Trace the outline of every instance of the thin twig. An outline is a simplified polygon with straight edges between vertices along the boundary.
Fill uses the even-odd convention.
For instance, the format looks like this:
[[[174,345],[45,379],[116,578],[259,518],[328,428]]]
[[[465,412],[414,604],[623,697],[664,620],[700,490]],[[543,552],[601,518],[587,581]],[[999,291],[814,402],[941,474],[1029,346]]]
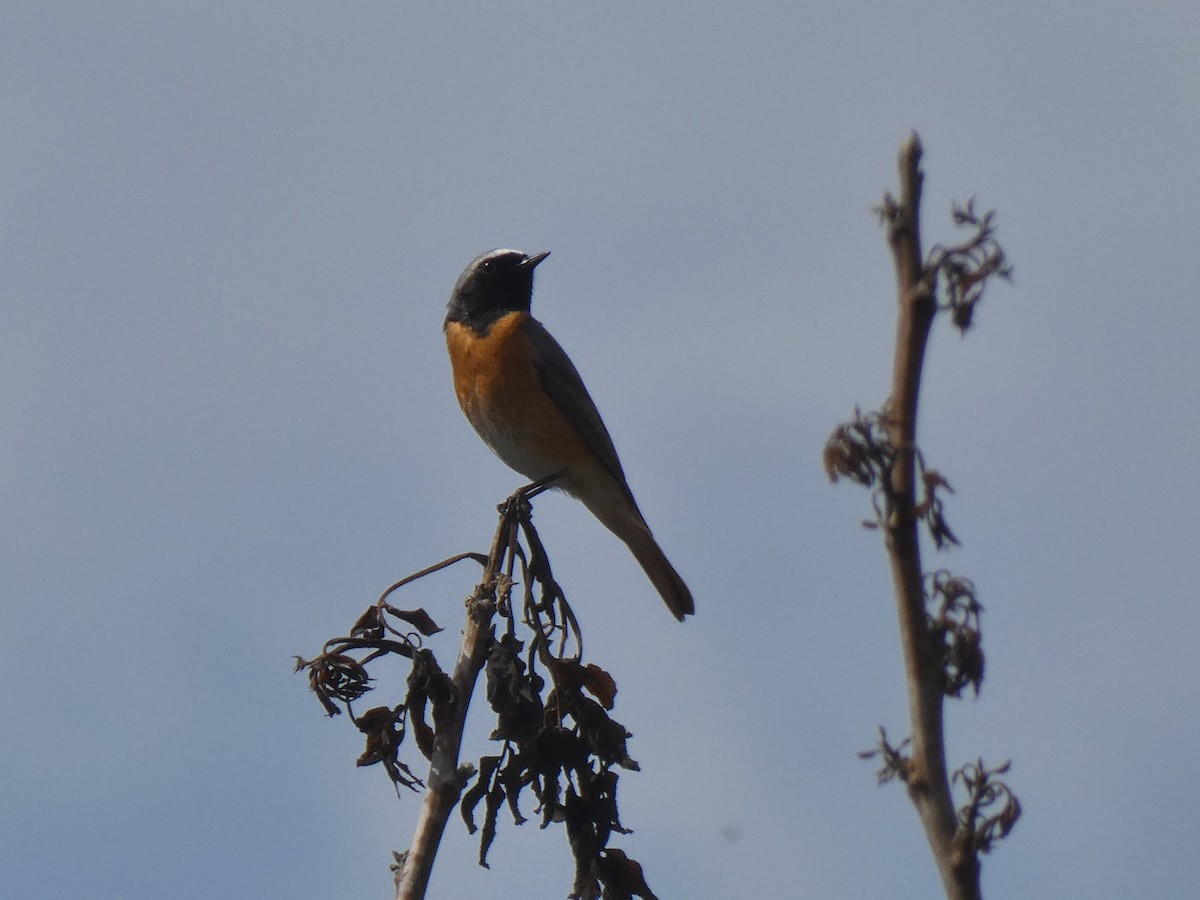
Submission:
[[[413,573],[394,583],[384,590],[377,602],[382,603],[393,593],[406,585],[457,563],[465,559],[471,559],[486,567],[489,561],[487,556],[473,552],[462,552],[435,564]]]

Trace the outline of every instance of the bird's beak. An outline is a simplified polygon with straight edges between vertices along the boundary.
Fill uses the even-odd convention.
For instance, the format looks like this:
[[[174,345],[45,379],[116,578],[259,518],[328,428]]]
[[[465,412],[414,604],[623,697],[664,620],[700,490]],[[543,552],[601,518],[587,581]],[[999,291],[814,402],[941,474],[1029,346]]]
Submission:
[[[550,250],[529,256],[520,264],[520,268],[531,270],[550,255]]]

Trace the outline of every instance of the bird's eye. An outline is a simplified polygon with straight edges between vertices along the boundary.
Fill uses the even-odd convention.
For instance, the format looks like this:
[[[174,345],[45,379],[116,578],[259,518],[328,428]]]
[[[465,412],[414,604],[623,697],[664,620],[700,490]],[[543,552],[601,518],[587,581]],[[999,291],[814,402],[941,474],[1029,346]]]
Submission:
[[[491,272],[495,267],[494,260],[489,259],[482,262],[480,267],[482,271],[487,272]]]

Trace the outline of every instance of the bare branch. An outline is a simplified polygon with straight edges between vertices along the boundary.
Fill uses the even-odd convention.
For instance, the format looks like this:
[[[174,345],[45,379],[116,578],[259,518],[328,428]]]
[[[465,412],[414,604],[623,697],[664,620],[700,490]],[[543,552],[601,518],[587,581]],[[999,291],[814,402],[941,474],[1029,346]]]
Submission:
[[[927,627],[920,544],[917,529],[916,468],[916,433],[919,390],[926,345],[936,309],[933,278],[924,263],[920,240],[919,211],[923,178],[920,168],[922,148],[915,133],[902,145],[899,161],[900,201],[891,203],[888,233],[897,275],[898,319],[892,390],[884,423],[896,453],[889,475],[886,540],[895,589],[908,688],[912,741],[908,790],[924,826],[947,893],[952,900],[972,900],[979,897],[978,868],[962,864],[953,849],[957,823],[946,764],[943,737],[943,684],[940,653],[936,655]]]
[[[927,259],[921,248],[920,207],[923,180],[920,141],[914,133],[902,144],[899,156],[899,197],[887,193],[876,211],[887,231],[897,279],[898,315],[891,392],[881,411],[865,415],[856,408],[853,420],[837,427],[826,444],[823,463],[831,481],[846,477],[870,489],[875,519],[864,523],[884,533],[893,580],[909,702],[910,737],[893,746],[882,728],[876,748],[859,755],[881,758],[880,784],[897,778],[906,785],[932,849],[949,900],[977,900],[980,896],[979,855],[1010,830],[1021,810],[1014,796],[993,776],[1008,769],[986,770],[981,762],[954,773],[971,794],[966,807],[955,809],[945,755],[943,731],[943,701],[969,687],[978,695],[984,669],[980,624],[981,608],[971,581],[940,571],[926,578],[922,566],[919,529],[924,525],[936,549],[959,543],[945,518],[943,496],[954,492],[944,475],[926,464],[916,442],[919,394],[927,341],[937,312],[947,311],[958,328],[965,332],[990,277],[1010,278],[1011,270],[995,237],[992,212],[978,214],[973,201],[952,210],[953,223],[972,232],[959,244],[935,246]],[[938,302],[940,278],[945,299]]]

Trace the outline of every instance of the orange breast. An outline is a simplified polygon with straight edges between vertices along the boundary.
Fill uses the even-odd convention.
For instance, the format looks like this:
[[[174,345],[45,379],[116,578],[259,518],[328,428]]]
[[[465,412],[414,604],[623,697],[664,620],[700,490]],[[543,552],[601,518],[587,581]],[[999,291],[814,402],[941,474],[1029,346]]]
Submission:
[[[464,413],[484,441],[507,464],[533,481],[563,470],[572,470],[592,465],[593,456],[573,425],[543,390],[534,366],[534,346],[522,326],[529,314],[515,311],[501,318],[483,335],[460,323],[450,322],[445,332],[452,365],[456,395]]]

